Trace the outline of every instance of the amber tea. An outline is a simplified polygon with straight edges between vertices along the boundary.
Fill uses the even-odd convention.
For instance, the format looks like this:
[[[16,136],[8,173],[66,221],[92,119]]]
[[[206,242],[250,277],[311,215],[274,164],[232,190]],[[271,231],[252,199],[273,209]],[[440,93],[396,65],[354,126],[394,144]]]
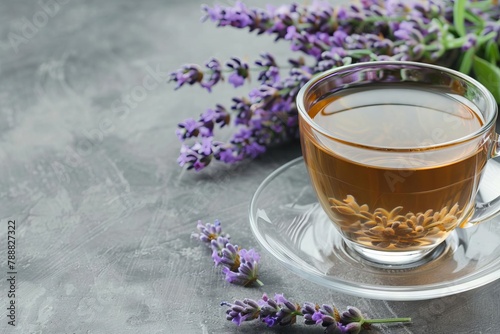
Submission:
[[[348,88],[321,98],[306,111],[319,131],[312,131],[310,124],[301,120],[300,126],[303,154],[311,179],[319,200],[325,210],[347,240],[374,250],[403,251],[433,247],[444,239],[467,215],[471,215],[479,177],[488,157],[486,145],[473,143],[448,149],[444,152],[435,148],[453,143],[479,130],[483,125],[484,121],[480,113],[470,104],[445,89],[430,89],[415,83],[394,84],[387,83],[367,85],[357,88]],[[327,134],[334,134],[335,141],[329,138]]]

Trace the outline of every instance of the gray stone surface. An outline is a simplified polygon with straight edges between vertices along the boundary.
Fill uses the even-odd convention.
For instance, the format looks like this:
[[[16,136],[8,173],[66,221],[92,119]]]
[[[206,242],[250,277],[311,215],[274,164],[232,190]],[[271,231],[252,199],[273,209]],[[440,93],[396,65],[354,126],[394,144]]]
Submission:
[[[226,60],[232,54],[252,59],[264,50],[273,50],[279,59],[287,57],[287,46],[273,43],[271,37],[257,37],[242,31],[217,29],[212,24],[199,22],[201,1],[172,0],[118,1],[59,1],[60,5],[49,7],[47,16],[42,5],[55,1],[1,0],[0,5],[0,250],[1,257],[0,290],[1,300],[0,333],[322,333],[322,329],[297,326],[293,329],[271,330],[247,324],[238,328],[226,321],[219,301],[247,297],[257,298],[264,292],[281,292],[297,301],[335,302],[338,306],[356,305],[371,317],[410,316],[414,321],[410,326],[380,325],[371,333],[497,333],[500,322],[500,285],[498,281],[475,290],[450,297],[420,302],[391,302],[354,297],[327,290],[298,277],[283,268],[261,248],[263,288],[247,289],[229,285],[218,276],[207,251],[189,238],[198,218],[208,222],[218,217],[233,238],[248,247],[257,246],[248,224],[247,214],[250,198],[260,182],[274,169],[301,154],[296,144],[274,150],[257,161],[230,167],[218,165],[202,173],[183,172],[176,163],[179,145],[174,132],[178,122],[236,94],[243,94],[246,88],[239,92],[228,86],[217,87],[212,95],[198,88],[173,91],[173,86],[163,82],[165,74],[186,62],[202,62],[214,55]],[[7,325],[7,221],[16,219],[16,328]],[[251,5],[265,5],[266,0],[247,2]],[[146,82],[151,90],[140,89]]]

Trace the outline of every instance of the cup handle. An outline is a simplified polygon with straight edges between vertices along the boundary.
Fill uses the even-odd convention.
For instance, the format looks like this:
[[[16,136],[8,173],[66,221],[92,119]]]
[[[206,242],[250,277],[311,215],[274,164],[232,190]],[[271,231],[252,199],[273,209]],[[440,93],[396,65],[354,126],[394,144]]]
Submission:
[[[485,202],[482,201],[482,195],[480,191],[476,197],[475,210],[471,217],[459,226],[465,228],[466,228],[477,224],[492,218],[500,214],[500,196]],[[495,171],[488,173],[488,170],[485,171],[484,179],[480,182],[487,185],[489,190],[496,190],[500,189],[500,186],[495,184],[495,180],[491,180],[491,184],[488,180],[500,176],[500,165],[497,165]],[[490,153],[491,158],[500,157],[500,137],[497,133],[492,146],[491,155]],[[486,196],[491,198],[491,195]]]

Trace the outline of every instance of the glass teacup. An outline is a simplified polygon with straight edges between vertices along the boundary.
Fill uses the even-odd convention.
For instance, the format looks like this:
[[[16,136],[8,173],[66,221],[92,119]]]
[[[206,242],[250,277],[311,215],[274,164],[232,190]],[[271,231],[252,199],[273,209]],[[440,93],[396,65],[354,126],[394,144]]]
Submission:
[[[297,97],[302,151],[312,184],[322,207],[343,237],[347,245],[362,257],[375,263],[394,265],[411,263],[421,260],[446,239],[455,228],[469,226],[492,217],[500,212],[500,198],[488,203],[476,203],[476,194],[487,160],[500,154],[499,138],[494,128],[498,112],[495,100],[490,92],[477,81],[459,72],[430,64],[407,62],[368,62],[332,69],[313,78],[301,89]]]

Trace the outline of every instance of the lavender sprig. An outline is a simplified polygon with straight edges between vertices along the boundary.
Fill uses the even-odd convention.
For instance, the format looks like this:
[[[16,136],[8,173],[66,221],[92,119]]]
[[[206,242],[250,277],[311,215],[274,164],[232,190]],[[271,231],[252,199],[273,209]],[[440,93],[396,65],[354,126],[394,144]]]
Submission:
[[[375,60],[404,60],[434,63],[457,69],[466,74],[471,73],[491,91],[500,103],[500,71],[497,66],[500,61],[500,5],[498,0],[432,0],[428,1],[394,0],[364,0],[354,4],[335,7],[325,1],[314,1],[309,5],[290,4],[264,9],[248,7],[239,0],[232,6],[203,6],[204,18],[221,27],[231,27],[274,36],[276,40],[289,43],[291,50],[302,55],[297,59],[290,59],[285,67],[279,65],[271,54],[265,53],[251,66],[237,57],[232,57],[223,68],[218,60],[210,59],[204,67],[189,63],[171,74],[170,81],[176,83],[176,89],[186,85],[199,85],[209,91],[217,84],[225,81],[237,88],[249,80],[251,71],[257,71],[257,85],[247,96],[234,98],[230,109],[219,105],[196,118],[191,118],[179,123],[177,134],[182,143],[180,156],[177,161],[182,166],[199,171],[215,160],[231,164],[248,158],[253,159],[266,152],[268,148],[298,138],[298,125],[295,98],[299,90],[313,75],[329,69],[354,63]],[[232,123],[235,128],[231,138],[226,142],[215,140],[216,129]],[[309,58],[308,66],[303,57]]]
[[[312,77],[313,69],[304,65],[290,68],[290,75],[282,79],[271,55],[265,54],[259,62],[259,79],[262,83],[259,87],[252,90],[248,97],[234,98],[231,109],[236,115],[234,122],[237,128],[234,132],[231,139],[226,143],[214,140],[214,133],[216,126],[222,127],[230,123],[231,116],[222,105],[217,105],[215,109],[209,109],[197,119],[188,119],[180,124],[176,134],[184,144],[181,148],[181,153],[177,161],[181,166],[185,166],[189,169],[201,170],[213,160],[217,160],[227,163],[234,163],[247,158],[253,159],[266,152],[267,148],[279,144],[298,138],[298,119],[297,112],[294,102],[295,96],[302,85]],[[237,83],[245,78],[242,76],[232,80]],[[234,57],[235,65],[241,67],[243,63],[237,63]],[[238,76],[239,70],[235,70],[234,75]],[[210,112],[210,121],[205,115]],[[246,71],[245,67],[242,71]]]
[[[254,249],[247,250],[231,243],[229,234],[223,233],[220,221],[216,219],[213,225],[208,223],[204,225],[200,220],[197,224],[198,233],[193,233],[192,237],[197,239],[207,245],[212,251],[212,258],[216,266],[222,266],[222,272],[225,276],[226,281],[233,284],[245,286],[249,286],[255,283],[262,287],[263,283],[258,278],[259,276],[258,271],[260,256]]]
[[[292,324],[296,323],[297,317],[304,317],[304,323],[307,325],[320,325],[325,328],[325,333],[332,334],[354,333],[355,334],[359,333],[364,329],[369,329],[371,324],[380,323],[411,322],[411,318],[395,318],[373,319],[365,318],[360,310],[352,306],[348,306],[346,311],[341,314],[334,305],[324,304],[320,306],[311,302],[307,302],[302,305],[288,301],[282,294],[275,294],[274,299],[265,294],[257,301],[247,298],[240,300],[236,300],[232,303],[223,301],[220,306],[227,306],[226,314],[226,318],[239,326],[244,322],[248,321],[257,320],[264,323],[269,327],[293,325]]]

